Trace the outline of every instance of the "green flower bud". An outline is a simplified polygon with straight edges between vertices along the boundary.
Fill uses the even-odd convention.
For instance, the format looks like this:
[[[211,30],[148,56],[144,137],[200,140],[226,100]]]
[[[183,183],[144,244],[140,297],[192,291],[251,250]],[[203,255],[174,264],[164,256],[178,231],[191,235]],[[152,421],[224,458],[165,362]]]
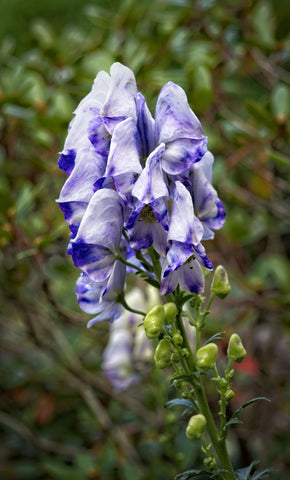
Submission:
[[[218,349],[217,345],[213,343],[209,343],[198,350],[196,354],[196,364],[198,369],[202,369],[205,370],[212,368],[214,366],[218,351]]]
[[[235,395],[233,390],[229,389],[225,392],[225,397],[226,401],[230,401],[234,396]]]
[[[181,346],[183,343],[183,338],[180,332],[178,330],[173,336],[173,342],[175,346]]]
[[[213,293],[220,298],[225,298],[230,292],[231,288],[229,282],[227,273],[225,269],[222,265],[220,265],[216,268],[211,286],[211,292]]]
[[[147,337],[152,339],[154,338],[158,338],[158,337],[162,330],[164,326],[164,309],[163,305],[156,305],[148,312],[144,320],[144,326]]]
[[[154,359],[156,366],[162,369],[167,367],[170,365],[171,361],[171,345],[169,340],[165,338],[163,338],[158,344],[155,351],[154,358]]]
[[[199,438],[202,434],[204,431],[206,423],[206,419],[203,414],[198,414],[192,416],[189,421],[186,430],[186,436],[190,439]]]
[[[228,347],[227,354],[230,359],[239,363],[241,363],[245,357],[247,352],[246,351],[238,334],[232,334],[229,341]]]
[[[174,321],[176,317],[178,311],[176,306],[175,303],[171,302],[169,302],[163,305],[165,314],[165,323],[168,324],[172,324]]]

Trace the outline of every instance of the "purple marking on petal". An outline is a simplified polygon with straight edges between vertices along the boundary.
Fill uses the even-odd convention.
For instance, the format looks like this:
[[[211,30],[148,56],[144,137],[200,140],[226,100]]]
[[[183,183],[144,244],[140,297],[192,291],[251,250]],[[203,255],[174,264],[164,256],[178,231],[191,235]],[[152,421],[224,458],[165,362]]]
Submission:
[[[161,197],[168,197],[169,193],[165,176],[162,170],[160,161],[163,153],[165,149],[165,145],[161,144],[152,152],[148,158],[144,169],[136,182],[132,191],[132,195],[139,199],[142,203],[149,204],[153,202]]]
[[[155,149],[156,145],[156,141],[155,122],[147,106],[145,99],[140,92],[137,95],[137,126],[140,137],[141,143],[141,147],[140,152],[142,157],[146,157]]]
[[[172,240],[182,242],[191,245],[199,243],[201,241],[203,234],[203,228],[201,223],[194,214],[193,206],[191,196],[185,186],[178,181],[175,185],[175,190],[171,213],[171,215],[168,236],[168,240]]]
[[[186,289],[193,293],[199,294],[203,293],[204,289],[204,275],[200,266],[197,260],[193,259],[191,261],[185,264],[178,270],[179,278],[179,283],[181,287]]]
[[[163,170],[172,175],[178,175],[188,171],[192,164],[199,162],[202,157],[206,151],[207,140],[208,139],[204,138],[199,140],[185,139],[178,139],[172,142],[166,144],[166,149],[162,157],[162,166]]]
[[[166,143],[182,138],[194,139],[198,140],[204,137],[200,122],[189,106],[186,95],[182,88],[172,82],[169,82],[164,85],[159,95],[157,102],[155,115],[158,139],[159,142]]]
[[[76,152],[74,149],[70,149],[62,152],[58,162],[59,168],[66,172],[69,176],[70,175],[73,169],[75,164]]]
[[[109,89],[103,106],[100,114],[103,116],[106,127],[111,135],[112,135],[115,128],[120,122],[127,118],[132,118],[136,124],[137,120],[136,102],[137,92],[136,81],[133,73],[130,69],[117,62],[112,65],[110,70],[111,76],[111,80]]]

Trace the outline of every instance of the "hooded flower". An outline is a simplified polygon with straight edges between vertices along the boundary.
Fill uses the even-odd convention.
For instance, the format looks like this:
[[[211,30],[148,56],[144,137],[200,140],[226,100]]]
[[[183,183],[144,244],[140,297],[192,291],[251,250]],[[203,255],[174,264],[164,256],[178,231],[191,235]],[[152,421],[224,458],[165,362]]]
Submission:
[[[146,362],[152,359],[153,355],[152,345],[147,338],[144,329],[138,326],[143,320],[142,316],[128,311],[123,311],[118,321],[111,324],[109,341],[103,356],[103,368],[108,378],[117,391],[123,390],[135,383],[140,379],[140,374],[144,368]],[[127,301],[132,308],[146,310],[146,303],[144,294],[140,288],[135,287],[127,294]]]
[[[76,237],[71,243],[71,252],[74,263],[95,282],[104,282],[111,274],[118,255],[120,254],[122,232],[124,217],[124,209],[122,200],[114,190],[104,189],[96,192],[91,199],[83,217]]]
[[[162,271],[161,294],[166,295],[172,292],[179,283],[181,287],[188,289],[190,292],[201,293],[204,287],[204,276],[200,264],[208,269],[212,269],[212,264],[206,255],[203,247],[200,243],[203,237],[204,229],[201,222],[195,215],[191,196],[189,192],[181,182],[177,181],[175,185],[175,189],[168,234],[168,239],[170,246],[166,259],[163,264]]]

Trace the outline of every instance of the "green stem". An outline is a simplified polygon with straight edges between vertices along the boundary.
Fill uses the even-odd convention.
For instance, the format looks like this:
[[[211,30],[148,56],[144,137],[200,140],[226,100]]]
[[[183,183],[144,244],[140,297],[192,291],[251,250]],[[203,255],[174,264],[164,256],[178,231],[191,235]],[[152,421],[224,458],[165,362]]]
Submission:
[[[235,474],[230,460],[228,454],[226,447],[225,439],[219,437],[219,434],[208,405],[201,379],[199,379],[199,387],[195,386],[195,392],[201,413],[205,416],[207,423],[207,430],[213,446],[215,450],[221,466],[226,471],[221,474],[224,480],[236,480]]]
[[[236,478],[226,447],[225,438],[220,436],[207,402],[203,386],[201,377],[196,377],[192,383],[194,389],[195,397],[198,403],[200,411],[205,417],[207,422],[207,430],[218,459],[222,468],[226,471],[222,473],[223,480],[235,480]],[[178,314],[176,320],[177,326],[181,332],[184,339],[184,343],[190,353],[186,359],[187,366],[186,373],[195,371],[195,360],[187,338],[183,323],[181,318],[181,314]],[[197,322],[198,324],[199,319],[198,317]],[[199,330],[200,332],[201,326]]]

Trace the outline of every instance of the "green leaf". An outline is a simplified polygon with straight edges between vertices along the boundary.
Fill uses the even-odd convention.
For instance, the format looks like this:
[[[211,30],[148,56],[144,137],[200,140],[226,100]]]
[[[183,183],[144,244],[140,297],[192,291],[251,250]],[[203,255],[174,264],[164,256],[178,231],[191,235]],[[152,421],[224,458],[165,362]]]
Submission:
[[[167,402],[166,403],[164,406],[165,407],[171,408],[175,406],[180,406],[180,405],[188,407],[193,410],[194,410],[194,406],[193,403],[186,399],[180,399],[176,398],[176,399],[171,400]]]
[[[245,403],[234,412],[231,418],[225,425],[223,430],[224,430],[225,433],[228,429],[229,425],[236,423],[243,423],[242,421],[237,418],[241,411],[248,406],[258,401],[263,400],[270,402],[270,400],[266,397],[255,397],[257,398],[252,399]]]
[[[271,469],[264,469],[263,471],[259,472],[256,471],[259,464],[259,461],[255,460],[249,466],[235,471],[236,479],[239,480],[261,480],[267,478],[271,471]]]
[[[205,345],[206,345],[216,340],[222,339],[224,334],[225,334],[225,331],[221,332],[218,332],[208,339],[204,344]]]
[[[222,473],[226,471],[224,469],[220,469],[214,472],[204,469],[191,469],[193,470],[188,470],[181,473],[176,476],[175,476],[174,480],[189,480],[193,478],[198,478],[206,480],[210,478],[214,479],[215,478],[219,478],[221,474]]]

